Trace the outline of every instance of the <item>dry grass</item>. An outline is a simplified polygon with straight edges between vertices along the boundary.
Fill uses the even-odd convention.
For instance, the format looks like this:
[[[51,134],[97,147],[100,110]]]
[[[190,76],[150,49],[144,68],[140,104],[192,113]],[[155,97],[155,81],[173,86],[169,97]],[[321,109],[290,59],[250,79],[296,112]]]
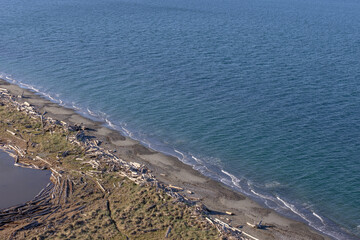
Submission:
[[[83,164],[75,158],[86,158],[85,151],[81,146],[70,143],[67,139],[70,133],[59,126],[54,125],[48,126],[42,126],[40,119],[34,119],[11,107],[5,105],[0,107],[0,142],[7,142],[25,149],[27,153],[25,158],[20,159],[20,162],[31,162],[41,166],[47,166],[44,162],[34,160],[37,155],[47,161],[53,166],[59,167],[64,170],[68,179],[75,183],[74,188],[68,200],[62,203],[57,212],[45,218],[40,218],[41,226],[28,230],[19,231],[14,239],[147,239],[163,239],[170,225],[171,231],[168,239],[218,239],[219,235],[215,228],[207,223],[201,215],[195,211],[194,207],[178,202],[161,191],[149,186],[140,186],[114,172],[105,172],[94,177],[83,174],[92,169],[91,165]],[[0,233],[0,239],[7,239],[11,233],[33,220],[25,220],[6,225]],[[103,193],[96,184],[96,180],[100,181],[108,193]],[[17,134],[11,134],[7,130]]]

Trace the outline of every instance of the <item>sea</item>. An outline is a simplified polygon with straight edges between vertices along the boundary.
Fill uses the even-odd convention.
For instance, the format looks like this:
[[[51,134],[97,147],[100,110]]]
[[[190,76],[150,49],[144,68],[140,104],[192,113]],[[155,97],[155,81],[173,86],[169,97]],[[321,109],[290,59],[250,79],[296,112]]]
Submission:
[[[303,222],[335,239],[360,239],[360,0],[50,0],[0,0],[0,77],[8,81],[33,90],[47,98],[93,119],[103,121],[109,128],[113,128],[151,148],[177,157],[202,173],[225,184],[283,215]]]

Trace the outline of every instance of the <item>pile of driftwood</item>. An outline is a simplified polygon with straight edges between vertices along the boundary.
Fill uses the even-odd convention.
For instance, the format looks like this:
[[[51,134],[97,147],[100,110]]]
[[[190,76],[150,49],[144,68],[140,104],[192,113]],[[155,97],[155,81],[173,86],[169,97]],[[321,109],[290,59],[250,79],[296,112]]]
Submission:
[[[51,196],[56,190],[53,183],[49,183],[34,199],[24,204],[17,205],[10,208],[4,209],[0,211],[0,227],[8,223],[15,222],[27,218],[35,219],[42,216],[50,214],[56,210],[54,206],[51,201]]]
[[[41,119],[42,127],[49,126],[47,130],[51,131],[51,126],[56,125],[61,127],[67,132],[73,132],[67,138],[70,142],[78,145],[84,148],[86,153],[84,158],[77,158],[81,163],[89,165],[94,169],[86,171],[76,170],[80,175],[86,175],[92,178],[103,193],[109,193],[109,189],[106,189],[101,183],[101,179],[96,176],[109,172],[116,172],[120,175],[126,177],[138,185],[150,185],[172,197],[176,201],[183,202],[189,205],[196,205],[196,210],[198,214],[205,214],[208,222],[216,226],[219,231],[228,235],[231,235],[239,239],[257,239],[232,226],[216,218],[211,217],[208,210],[203,204],[199,204],[199,199],[191,199],[182,194],[185,190],[179,187],[171,185],[166,185],[158,181],[145,166],[135,162],[128,162],[118,157],[113,153],[101,147],[101,142],[86,135],[86,127],[76,125],[72,126],[63,121],[59,121],[38,112],[35,107],[27,102],[19,102],[16,97],[11,95],[7,89],[0,88],[0,99],[3,103],[12,105],[19,111],[24,112],[34,119]],[[56,168],[47,161],[37,156],[35,160],[39,160],[45,163],[47,169],[50,169],[52,173],[52,182],[36,196],[33,200],[21,205],[2,210],[0,210],[0,227],[7,223],[26,218],[35,220],[40,217],[45,216],[47,218],[61,207],[61,203],[66,203],[73,189],[75,182],[67,178],[63,169]],[[24,157],[26,152],[18,147],[10,145],[3,145],[3,147],[15,151],[16,164],[23,167],[28,167],[41,169],[45,167],[40,167],[35,164],[18,163],[19,156]],[[34,221],[29,224],[28,228],[36,227],[41,223]],[[188,190],[187,193],[193,193]]]

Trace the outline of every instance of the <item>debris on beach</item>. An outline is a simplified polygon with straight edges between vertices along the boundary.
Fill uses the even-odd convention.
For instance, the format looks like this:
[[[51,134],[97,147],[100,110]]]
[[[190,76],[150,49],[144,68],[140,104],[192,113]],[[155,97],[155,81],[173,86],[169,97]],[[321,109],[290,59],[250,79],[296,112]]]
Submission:
[[[13,155],[18,166],[39,169],[49,169],[51,173],[51,182],[32,200],[23,204],[0,210],[0,229],[8,229],[2,234],[11,234],[11,239],[21,238],[26,235],[31,235],[33,230],[39,231],[40,225],[44,230],[41,235],[49,237],[55,235],[64,237],[70,235],[70,230],[80,234],[88,234],[92,231],[96,234],[103,234],[104,230],[95,224],[101,224],[113,227],[106,236],[123,236],[126,240],[124,233],[134,236],[138,234],[162,234],[162,238],[172,238],[173,234],[190,234],[188,238],[199,236],[208,237],[231,236],[236,239],[246,239],[242,231],[210,215],[210,210],[200,203],[201,198],[194,198],[186,197],[184,193],[195,194],[191,191],[175,185],[166,185],[158,180],[145,165],[135,162],[129,162],[119,157],[115,153],[102,147],[102,142],[87,135],[87,128],[82,125],[71,125],[63,121],[59,121],[48,116],[45,112],[41,113],[36,107],[27,102],[21,102],[6,89],[0,87],[0,103],[8,109],[15,109],[20,114],[26,114],[20,119],[22,128],[16,129],[16,121],[9,118],[7,123],[0,126],[6,126],[7,141],[0,141],[0,147]],[[130,208],[125,207],[124,202],[129,202]],[[12,230],[9,226],[18,226]],[[130,205],[137,202],[138,206]],[[225,213],[229,215],[234,215],[230,212]],[[155,221],[150,218],[161,219]],[[110,220],[104,222],[102,218]],[[126,192],[125,196],[119,193]]]

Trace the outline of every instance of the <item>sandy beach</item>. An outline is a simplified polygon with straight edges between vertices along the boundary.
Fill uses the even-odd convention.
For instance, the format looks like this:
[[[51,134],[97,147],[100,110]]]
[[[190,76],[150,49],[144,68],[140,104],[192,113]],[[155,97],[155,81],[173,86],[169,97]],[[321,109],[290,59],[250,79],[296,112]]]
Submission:
[[[0,80],[0,88],[8,89],[10,93],[16,96],[23,95],[17,101],[21,102],[25,101],[36,107],[39,112],[44,113],[51,118],[68,123],[70,125],[81,125],[85,126],[87,135],[93,136],[100,141],[102,141],[102,147],[115,153],[114,154],[127,161],[143,164],[150,169],[157,179],[162,182],[169,185],[174,185],[185,189],[184,195],[190,198],[199,198],[204,205],[210,210],[210,214],[240,229],[251,236],[250,239],[330,239],[303,223],[289,219],[280,215],[274,211],[263,207],[245,196],[232,190],[223,184],[202,175],[191,167],[183,163],[174,157],[165,155],[147,148],[136,141],[123,136],[117,131],[107,128],[103,122],[97,122],[84,117],[79,114],[74,110],[65,108],[42,97],[29,90],[23,89],[16,85],[10,84],[4,80]],[[264,229],[255,229],[246,223],[254,224],[258,223],[261,219]],[[226,214],[231,211],[232,215]]]

